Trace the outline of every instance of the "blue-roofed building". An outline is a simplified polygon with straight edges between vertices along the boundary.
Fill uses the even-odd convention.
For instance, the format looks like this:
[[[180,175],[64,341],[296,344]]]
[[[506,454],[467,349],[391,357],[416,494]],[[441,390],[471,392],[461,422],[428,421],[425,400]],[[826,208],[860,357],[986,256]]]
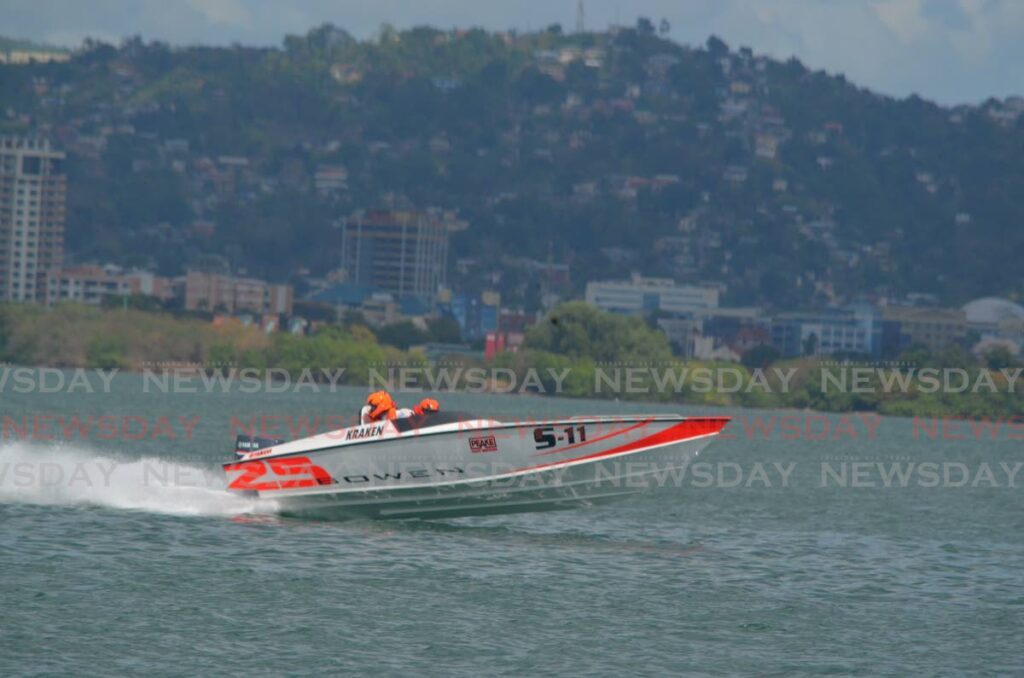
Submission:
[[[356,283],[339,283],[309,295],[307,300],[319,303],[331,305],[341,313],[348,311],[360,312],[370,325],[378,327],[409,319],[422,318],[431,314],[431,307],[427,302],[418,297],[407,296],[396,300],[392,294],[374,286]]]
[[[308,300],[316,302],[349,309],[356,309],[373,295],[383,291],[370,285],[354,283],[338,283],[308,296]]]
[[[429,315],[431,311],[430,306],[422,299],[417,297],[405,297],[399,300],[399,311],[403,316],[414,317],[420,317]]]

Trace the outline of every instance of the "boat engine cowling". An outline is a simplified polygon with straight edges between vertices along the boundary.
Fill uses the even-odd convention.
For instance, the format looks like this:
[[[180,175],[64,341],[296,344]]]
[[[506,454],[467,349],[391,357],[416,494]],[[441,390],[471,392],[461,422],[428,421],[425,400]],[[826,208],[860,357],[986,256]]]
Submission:
[[[240,434],[236,437],[235,450],[235,454],[240,458],[251,452],[283,444],[286,440]]]

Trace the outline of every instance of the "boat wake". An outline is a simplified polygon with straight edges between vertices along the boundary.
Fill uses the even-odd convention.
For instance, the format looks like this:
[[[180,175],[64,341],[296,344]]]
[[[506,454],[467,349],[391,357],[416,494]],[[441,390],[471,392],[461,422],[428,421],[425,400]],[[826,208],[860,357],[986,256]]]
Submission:
[[[63,506],[95,506],[178,515],[236,516],[250,514],[276,514],[275,503],[246,497],[225,491],[224,475],[219,469],[178,463],[154,457],[127,459],[75,446],[47,446],[14,443],[0,446],[0,503]]]

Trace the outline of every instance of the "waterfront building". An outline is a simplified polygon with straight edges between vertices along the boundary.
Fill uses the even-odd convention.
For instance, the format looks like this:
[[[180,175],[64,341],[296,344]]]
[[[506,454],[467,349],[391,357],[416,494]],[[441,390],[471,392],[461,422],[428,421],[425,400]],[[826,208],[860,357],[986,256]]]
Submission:
[[[46,297],[45,287],[47,271],[62,266],[64,251],[64,230],[66,214],[66,177],[63,166],[66,154],[54,148],[45,138],[0,137],[0,301],[44,301]]]

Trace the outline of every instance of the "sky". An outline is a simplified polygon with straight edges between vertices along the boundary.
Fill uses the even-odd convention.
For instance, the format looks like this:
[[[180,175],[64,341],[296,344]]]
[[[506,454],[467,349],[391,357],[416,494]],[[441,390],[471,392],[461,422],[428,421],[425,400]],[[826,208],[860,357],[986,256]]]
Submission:
[[[703,44],[709,35],[716,34],[734,48],[745,46],[782,60],[794,55],[809,67],[844,74],[849,80],[879,92],[900,97],[916,94],[944,104],[977,103],[987,98],[1024,94],[1024,0],[583,0],[585,29],[602,30],[613,24],[634,24],[638,15],[670,22],[670,38],[686,44]],[[371,38],[385,21],[399,28],[425,24],[443,28],[481,26],[488,29],[537,29],[559,22],[567,31],[575,27],[578,0],[372,0],[0,0],[0,33],[72,47],[88,36],[114,42],[132,34],[180,45],[205,44],[280,45],[284,35],[300,33],[328,21],[360,38]]]

